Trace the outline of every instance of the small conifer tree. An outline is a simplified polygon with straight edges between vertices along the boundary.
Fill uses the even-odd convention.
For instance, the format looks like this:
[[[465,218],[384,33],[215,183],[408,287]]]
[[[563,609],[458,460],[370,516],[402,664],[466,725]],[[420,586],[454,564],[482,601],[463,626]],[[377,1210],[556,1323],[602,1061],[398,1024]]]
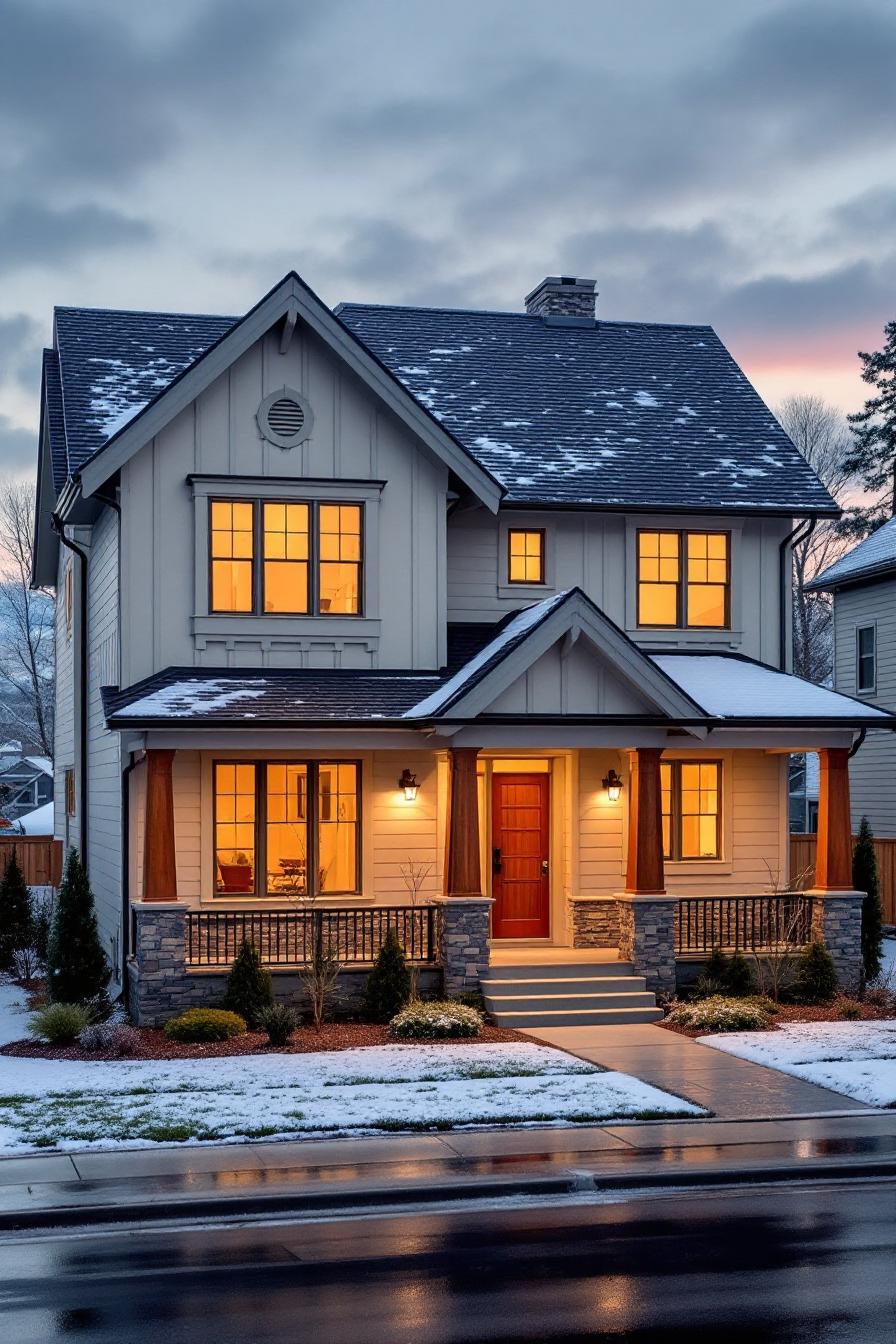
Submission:
[[[824,943],[819,940],[814,940],[803,949],[797,962],[793,992],[793,996],[798,1003],[815,1004],[827,1002],[834,998],[838,988],[837,974],[831,955]]]
[[[880,974],[882,963],[883,916],[880,893],[880,885],[872,830],[866,816],[862,816],[853,856],[852,881],[854,890],[866,893],[862,907],[862,925],[861,932],[863,967],[863,978],[866,983],[875,980]]]
[[[404,952],[394,928],[389,930],[367,981],[364,997],[365,1016],[371,1021],[381,1023],[389,1022],[409,999],[411,990],[411,979]]]
[[[54,1002],[80,1003],[103,996],[110,976],[110,969],[99,940],[93,895],[88,878],[77,850],[72,848],[69,852],[55,907],[48,951],[48,998]]]
[[[257,1026],[263,1013],[274,1005],[272,978],[263,965],[260,954],[251,939],[245,938],[242,943],[229,973],[223,1007],[242,1016],[250,1026]]]
[[[16,850],[13,849],[7,868],[0,882],[0,970],[11,971],[15,969],[15,954],[30,946],[32,941],[32,924],[30,894],[17,860]]]
[[[752,969],[740,951],[735,951],[729,961],[724,974],[724,982],[727,993],[734,997],[745,997],[751,995],[755,989],[755,979]]]

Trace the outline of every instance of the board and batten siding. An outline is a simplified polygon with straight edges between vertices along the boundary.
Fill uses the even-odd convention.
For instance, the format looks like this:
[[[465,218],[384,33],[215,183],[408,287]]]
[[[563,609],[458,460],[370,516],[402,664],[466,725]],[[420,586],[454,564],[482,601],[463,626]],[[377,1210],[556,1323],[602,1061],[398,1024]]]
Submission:
[[[481,508],[453,514],[447,526],[448,618],[453,621],[492,621],[557,591],[579,586],[606,615],[637,641],[651,646],[706,647],[734,650],[776,665],[779,661],[780,631],[779,545],[790,530],[790,519],[734,519],[723,515],[712,517],[608,513],[505,510],[496,517]],[[732,628],[728,630],[638,630],[635,612],[635,534],[639,528],[731,531],[732,540]],[[507,581],[507,528],[544,528],[546,535],[546,585],[510,585]]]
[[[122,575],[125,624],[122,677],[124,686],[169,666],[331,666],[437,668],[445,659],[445,532],[448,474],[329,350],[300,324],[285,355],[280,353],[278,330],[259,340],[121,470],[123,540]],[[211,618],[198,609],[197,592],[206,593],[205,556],[196,557],[196,510],[207,503],[194,503],[190,475],[243,478],[248,498],[267,480],[299,500],[311,486],[325,499],[327,482],[386,482],[367,504],[367,563],[370,570],[369,607],[362,618],[267,617],[237,616]],[[285,450],[262,439],[254,417],[263,398],[287,385],[306,397],[315,415],[311,439]]]
[[[839,591],[834,595],[835,689],[896,713],[896,577]],[[863,744],[850,762],[851,803],[853,830],[857,831],[862,816],[866,815],[875,834],[883,837],[896,837],[896,736],[891,731],[869,731]],[[873,624],[876,628],[876,685],[873,693],[860,693],[857,688],[856,632],[858,628]]]

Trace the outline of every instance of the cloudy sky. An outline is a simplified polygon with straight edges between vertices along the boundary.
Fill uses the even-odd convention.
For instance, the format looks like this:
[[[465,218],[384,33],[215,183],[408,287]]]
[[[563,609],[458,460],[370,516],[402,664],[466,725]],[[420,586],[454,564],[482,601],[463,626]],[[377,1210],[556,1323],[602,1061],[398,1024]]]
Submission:
[[[813,390],[849,410],[864,400],[855,351],[878,345],[883,323],[896,313],[896,1],[885,0],[256,0],[0,0],[0,461],[7,471],[31,468],[38,408],[39,348],[49,340],[53,303],[241,313],[292,266],[332,305],[343,299],[514,308],[545,273],[565,272],[596,277],[602,317],[712,322],[767,399]]]

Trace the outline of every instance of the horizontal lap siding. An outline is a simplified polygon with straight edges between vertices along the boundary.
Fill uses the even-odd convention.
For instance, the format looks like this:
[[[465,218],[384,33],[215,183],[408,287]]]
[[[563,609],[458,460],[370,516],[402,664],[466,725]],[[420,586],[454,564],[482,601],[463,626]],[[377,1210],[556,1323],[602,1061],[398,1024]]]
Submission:
[[[613,752],[583,751],[579,754],[578,889],[578,895],[608,895],[620,891],[624,882],[624,822],[626,807],[625,796],[616,804],[609,803],[602,781],[611,767],[621,772],[627,767],[620,754]]]
[[[858,697],[892,712],[896,710],[896,582],[890,581],[838,593],[835,598],[835,688],[845,694],[856,695],[856,627],[876,624],[877,681],[874,695]],[[889,732],[869,732],[864,743],[850,763],[850,774],[853,830],[857,830],[862,816],[867,816],[875,834],[884,837],[896,837],[896,736]]]
[[[400,903],[408,899],[408,891],[399,869],[410,860],[432,866],[421,894],[421,899],[430,899],[441,892],[442,858],[438,835],[438,795],[437,762],[433,754],[386,751],[372,753],[370,776],[371,796],[368,812],[370,834],[367,841],[370,849],[373,890],[364,895],[375,895],[378,900]],[[417,775],[419,788],[416,800],[410,803],[405,800],[396,783],[405,766]]]

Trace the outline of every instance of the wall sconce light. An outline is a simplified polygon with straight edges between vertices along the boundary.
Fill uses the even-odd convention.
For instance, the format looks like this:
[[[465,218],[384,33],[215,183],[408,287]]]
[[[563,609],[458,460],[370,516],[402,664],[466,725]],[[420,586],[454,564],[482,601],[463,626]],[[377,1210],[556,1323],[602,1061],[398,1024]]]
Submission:
[[[398,781],[398,786],[404,793],[405,800],[410,801],[416,800],[418,789],[418,785],[416,775],[411,772],[408,768],[405,768],[402,773]]]
[[[607,776],[602,781],[604,789],[607,791],[609,801],[614,803],[619,801],[620,795],[624,784],[614,769],[610,769]]]

